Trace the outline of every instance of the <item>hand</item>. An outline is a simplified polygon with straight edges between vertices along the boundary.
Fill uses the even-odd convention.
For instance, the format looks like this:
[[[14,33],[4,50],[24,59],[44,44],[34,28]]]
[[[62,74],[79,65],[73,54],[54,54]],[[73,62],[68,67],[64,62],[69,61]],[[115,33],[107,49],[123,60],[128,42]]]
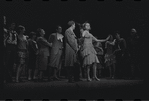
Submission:
[[[110,36],[110,34],[106,39],[106,41],[109,40]]]

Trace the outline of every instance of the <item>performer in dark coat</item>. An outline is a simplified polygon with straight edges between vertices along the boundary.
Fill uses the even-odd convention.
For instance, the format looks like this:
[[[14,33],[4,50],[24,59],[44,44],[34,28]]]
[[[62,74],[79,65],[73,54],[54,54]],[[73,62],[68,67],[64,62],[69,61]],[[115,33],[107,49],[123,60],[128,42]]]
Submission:
[[[139,58],[138,55],[139,57],[139,45],[140,41],[139,43],[139,37],[137,33],[136,29],[132,28],[131,31],[130,36],[128,40],[128,46],[129,54],[131,61],[130,65],[131,65],[130,69],[131,67],[131,79],[134,79],[136,76],[136,72],[134,71],[139,70],[140,73],[141,69],[139,67],[139,60],[138,62]]]
[[[29,54],[29,61],[28,65],[29,71],[28,72],[29,76],[28,74],[28,80],[31,80],[33,75],[32,74],[33,72],[36,68],[36,64],[37,52],[38,48],[37,44],[35,40],[36,40],[36,33],[35,32],[31,32],[30,35],[30,39],[28,39],[28,44],[29,44],[28,48]],[[35,80],[35,77],[34,78]]]
[[[116,40],[115,44],[117,49],[119,48],[119,51],[116,52],[116,59],[117,63],[116,66],[117,74],[118,78],[124,78],[126,75],[127,74],[126,69],[128,66],[126,64],[126,42],[124,38],[121,38],[119,33],[117,31],[116,36]]]
[[[68,72],[68,82],[71,82],[69,83],[73,82],[73,78],[72,78],[74,74],[74,70],[73,72],[74,68],[74,63],[77,62],[76,55],[76,54],[78,50],[78,46],[76,36],[74,32],[73,31],[75,28],[75,22],[73,21],[69,21],[68,24],[70,26],[65,32],[65,67],[67,68]]]
[[[58,80],[60,79],[57,77],[57,73],[60,72],[61,68],[62,60],[62,54],[63,50],[62,52],[63,48],[63,37],[65,37],[61,34],[62,32],[62,27],[61,26],[57,26],[56,32],[57,30],[57,32],[50,35],[48,42],[51,43],[52,43],[52,47],[50,51],[50,61],[49,66],[52,68],[53,72],[53,76],[49,78],[51,79]]]
[[[16,63],[17,48],[17,33],[18,32],[14,31],[15,25],[15,23],[12,23],[11,25],[10,23],[9,30],[5,29],[4,32],[5,30],[4,37],[4,44],[6,53],[5,54],[5,70],[4,77],[7,83],[8,82],[12,82],[12,74],[14,63]]]

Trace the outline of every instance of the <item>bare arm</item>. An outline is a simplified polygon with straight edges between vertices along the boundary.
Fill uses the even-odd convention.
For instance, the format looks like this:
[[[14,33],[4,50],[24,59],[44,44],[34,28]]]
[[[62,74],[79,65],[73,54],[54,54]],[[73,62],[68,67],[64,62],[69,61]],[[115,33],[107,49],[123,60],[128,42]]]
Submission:
[[[110,37],[109,35],[106,39],[98,39],[92,35],[93,39],[94,40],[99,42],[103,42],[107,41]]]

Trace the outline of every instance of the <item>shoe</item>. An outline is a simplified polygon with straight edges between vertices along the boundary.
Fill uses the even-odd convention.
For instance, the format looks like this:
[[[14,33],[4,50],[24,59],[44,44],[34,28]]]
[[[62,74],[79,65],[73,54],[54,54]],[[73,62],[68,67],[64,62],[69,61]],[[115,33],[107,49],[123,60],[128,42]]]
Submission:
[[[88,83],[89,82],[93,81],[91,79],[87,79]]]
[[[96,76],[96,78],[93,78],[93,80],[100,81],[100,78],[99,80]]]
[[[53,80],[56,81],[60,81],[60,79],[56,77],[54,77]]]
[[[20,83],[20,81],[18,80],[15,81],[16,83]]]
[[[28,81],[31,81],[33,79],[29,78],[28,77]]]

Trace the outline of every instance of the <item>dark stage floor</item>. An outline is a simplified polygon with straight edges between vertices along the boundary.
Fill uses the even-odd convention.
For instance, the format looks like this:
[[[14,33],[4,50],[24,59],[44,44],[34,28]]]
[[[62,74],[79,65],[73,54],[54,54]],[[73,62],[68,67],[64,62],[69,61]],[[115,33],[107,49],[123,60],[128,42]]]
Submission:
[[[148,95],[149,95],[148,90],[144,84],[143,80],[121,80],[117,79],[113,80],[110,80],[103,78],[102,77],[101,81],[97,81],[87,82],[84,78],[83,81],[75,83],[68,83],[66,79],[64,79],[61,81],[55,81],[49,82],[37,83],[33,82],[25,81],[21,83],[16,83],[4,84],[3,91],[1,90],[0,92],[4,92],[3,93],[0,98],[3,99],[40,99],[58,99],[56,100],[63,99],[74,99],[72,100],[79,99],[95,99],[93,100],[100,99],[143,99],[147,99]]]

